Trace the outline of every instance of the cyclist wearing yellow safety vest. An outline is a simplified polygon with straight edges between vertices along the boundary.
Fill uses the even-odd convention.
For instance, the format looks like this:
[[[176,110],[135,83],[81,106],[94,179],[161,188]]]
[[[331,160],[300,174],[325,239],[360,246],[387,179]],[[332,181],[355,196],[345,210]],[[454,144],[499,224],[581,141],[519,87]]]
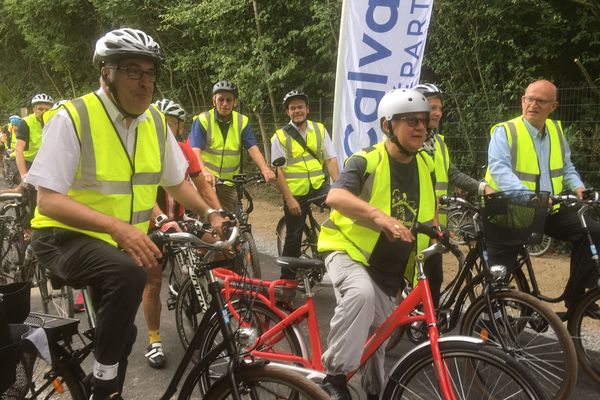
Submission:
[[[44,93],[40,93],[33,96],[31,101],[33,113],[22,119],[18,127],[16,135],[17,139],[15,149],[15,156],[17,168],[22,182],[35,158],[40,147],[42,139],[42,129],[44,125],[43,114],[50,108],[54,101],[51,97]],[[35,189],[31,187],[27,187],[24,191],[30,205],[28,215],[24,221],[24,225],[27,229],[31,220],[36,202],[37,193]]]
[[[277,185],[284,198],[284,214],[286,226],[286,235],[282,255],[296,257],[300,256],[303,229],[312,199],[319,198],[319,202],[323,203],[330,186],[324,170],[325,165],[331,178],[335,181],[339,173],[336,155],[328,133],[323,124],[307,119],[309,111],[308,95],[293,89],[284,96],[283,105],[290,120],[288,124],[275,132],[271,140],[271,156],[272,162],[284,157],[285,162],[278,170]],[[281,277],[288,279],[294,279],[295,275],[283,267]]]
[[[212,92],[212,102],[214,106],[211,110],[201,113],[194,119],[189,139],[191,146],[200,160],[203,173],[208,182],[214,186],[216,182],[215,178],[226,178],[230,179],[236,174],[240,173],[242,166],[242,144],[257,165],[266,182],[270,182],[275,179],[275,175],[268,165],[259,149],[247,117],[235,111],[238,99],[238,89],[230,80],[223,80],[214,84]],[[224,209],[234,213],[237,196],[235,189],[230,183],[216,185],[217,196]]]
[[[560,121],[549,119],[549,115],[557,108],[557,87],[546,79],[530,83],[521,99],[522,116],[492,126],[490,143],[488,151],[488,169],[486,180],[496,189],[502,191],[520,190],[545,191],[558,194],[565,190],[573,190],[580,199],[586,189],[571,160],[571,152]],[[575,279],[566,292],[565,303],[567,307],[575,304],[587,285],[595,285],[597,276],[589,248],[575,210],[570,207],[560,207],[551,211],[546,219],[545,234],[557,239],[572,242],[571,263],[571,275]],[[502,246],[494,244],[488,244],[489,265],[499,264],[508,266],[510,270],[514,265],[520,246]],[[600,245],[600,223],[591,218],[585,218],[596,246]]]
[[[495,192],[484,180],[478,181],[463,173],[453,164],[443,135],[439,134],[439,127],[443,112],[442,92],[435,84],[423,83],[411,88],[418,91],[427,98],[430,108],[430,114],[427,139],[424,144],[424,149],[434,160],[436,181],[435,186],[436,198],[446,195],[451,187],[461,189],[466,192],[480,195]],[[443,279],[442,254],[436,254],[426,260],[425,267],[429,280],[434,305],[438,307],[441,287]],[[446,214],[441,209],[438,216],[440,225],[446,225]]]
[[[419,234],[416,239],[410,230],[415,222],[432,225],[437,225],[437,211],[434,187],[435,179],[433,161],[422,149],[427,133],[427,124],[429,117],[429,105],[426,98],[417,91],[406,89],[395,89],[384,95],[377,108],[380,125],[386,137],[383,141],[350,157],[328,195],[326,203],[332,207],[331,217],[323,223],[318,242],[319,252],[325,255],[325,264],[333,285],[337,303],[330,327],[328,346],[321,359],[328,375],[323,379],[323,387],[333,398],[351,400],[346,383],[346,374],[359,367],[363,346],[372,331],[380,325],[394,310],[396,293],[403,286],[405,270],[415,271],[415,254],[430,244],[429,237]],[[385,352],[382,346],[367,362],[362,377],[362,385],[369,399],[378,399],[385,377],[383,364]]]
[[[15,150],[16,143],[16,133],[21,120],[20,116],[14,115],[9,116],[9,123],[2,127],[2,136],[5,149],[2,153],[2,162],[8,162],[8,165],[4,166],[2,170],[8,173],[8,177],[5,176],[5,180],[12,179],[12,184],[17,185],[20,183],[20,178],[16,164],[14,148]],[[9,155],[7,161],[4,160],[5,154]],[[16,189],[20,191],[20,187]]]
[[[38,186],[38,204],[32,224],[34,229],[32,245],[36,258],[48,270],[75,288],[89,285],[97,314],[93,371],[91,382],[94,400],[119,399],[124,382],[128,356],[136,337],[134,319],[140,304],[148,269],[159,268],[160,251],[147,235],[151,215],[159,185],[194,212],[205,215],[220,233],[223,219],[218,213],[213,213],[188,181],[184,179],[187,164],[174,136],[168,128],[163,114],[151,103],[163,58],[161,49],[152,37],[137,29],[121,28],[107,33],[97,41],[93,59],[101,75],[101,86],[98,90],[66,103],[45,126],[43,143],[26,179],[27,183]]]

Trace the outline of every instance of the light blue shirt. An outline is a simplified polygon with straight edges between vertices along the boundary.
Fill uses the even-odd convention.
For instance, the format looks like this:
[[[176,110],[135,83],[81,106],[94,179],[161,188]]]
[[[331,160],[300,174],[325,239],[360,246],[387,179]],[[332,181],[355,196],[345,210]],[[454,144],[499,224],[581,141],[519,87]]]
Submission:
[[[488,151],[488,162],[490,174],[498,186],[501,191],[516,190],[527,190],[512,170],[511,153],[504,127],[499,125],[494,130],[491,139]],[[540,178],[539,191],[545,191],[552,192],[552,187],[549,169],[550,147],[550,140],[546,126],[542,135],[533,125],[523,118],[523,120],[533,141],[540,170]],[[565,139],[564,144],[565,152],[563,186],[565,190],[573,190],[579,187],[584,187],[583,183],[571,160],[571,151]]]

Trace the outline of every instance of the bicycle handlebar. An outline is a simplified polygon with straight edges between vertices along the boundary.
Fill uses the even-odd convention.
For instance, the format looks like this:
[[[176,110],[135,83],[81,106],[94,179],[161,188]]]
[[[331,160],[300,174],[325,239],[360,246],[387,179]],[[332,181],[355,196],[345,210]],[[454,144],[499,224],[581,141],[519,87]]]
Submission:
[[[149,235],[155,243],[161,243],[168,242],[186,244],[190,243],[199,247],[211,248],[218,250],[224,250],[231,246],[236,240],[239,234],[239,226],[233,226],[230,231],[229,237],[225,241],[221,240],[213,243],[209,243],[202,240],[199,237],[192,233],[184,232],[164,233],[157,230],[153,232]]]
[[[438,240],[443,246],[440,250],[435,252],[442,252],[444,248],[449,250],[451,252],[458,258],[461,259],[463,255],[462,251],[455,245],[450,242],[450,237],[447,230],[445,231],[439,231],[429,226],[422,224],[416,221],[411,229],[411,232],[424,234],[428,236],[432,239]]]
[[[441,205],[449,206],[454,204],[459,206],[473,211],[478,212],[478,207],[466,200],[456,195],[448,196],[450,195],[443,195],[438,199]]]
[[[217,184],[233,183],[235,185],[244,185],[250,183],[264,183],[265,181],[262,173],[258,172],[259,173],[254,173],[250,175],[242,174],[237,174],[232,177],[234,178],[223,178],[221,177],[217,178]]]

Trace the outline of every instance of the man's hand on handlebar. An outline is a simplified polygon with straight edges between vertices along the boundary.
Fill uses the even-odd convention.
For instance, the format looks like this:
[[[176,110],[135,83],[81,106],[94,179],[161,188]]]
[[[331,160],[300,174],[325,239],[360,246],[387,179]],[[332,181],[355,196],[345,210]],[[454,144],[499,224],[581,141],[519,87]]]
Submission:
[[[223,223],[227,220],[219,213],[216,212],[209,215],[208,220],[213,228],[221,239],[226,239],[223,229]]]
[[[271,182],[275,180],[276,179],[276,175],[275,174],[270,168],[267,168],[263,170],[262,169],[261,174],[266,182]]]

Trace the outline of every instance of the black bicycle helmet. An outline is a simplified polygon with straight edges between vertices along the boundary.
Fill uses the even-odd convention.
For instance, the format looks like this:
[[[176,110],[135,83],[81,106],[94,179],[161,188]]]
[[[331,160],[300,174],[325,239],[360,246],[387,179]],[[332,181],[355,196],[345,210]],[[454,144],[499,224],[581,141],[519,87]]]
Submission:
[[[235,84],[234,84],[229,80],[222,80],[214,84],[212,92],[213,96],[214,95],[220,92],[229,92],[233,94],[237,99],[238,95],[238,90]]]
[[[308,106],[309,100],[308,96],[304,93],[298,90],[293,90],[289,92],[284,96],[282,104],[283,104],[284,108],[287,108],[289,101],[296,98],[302,98]]]

